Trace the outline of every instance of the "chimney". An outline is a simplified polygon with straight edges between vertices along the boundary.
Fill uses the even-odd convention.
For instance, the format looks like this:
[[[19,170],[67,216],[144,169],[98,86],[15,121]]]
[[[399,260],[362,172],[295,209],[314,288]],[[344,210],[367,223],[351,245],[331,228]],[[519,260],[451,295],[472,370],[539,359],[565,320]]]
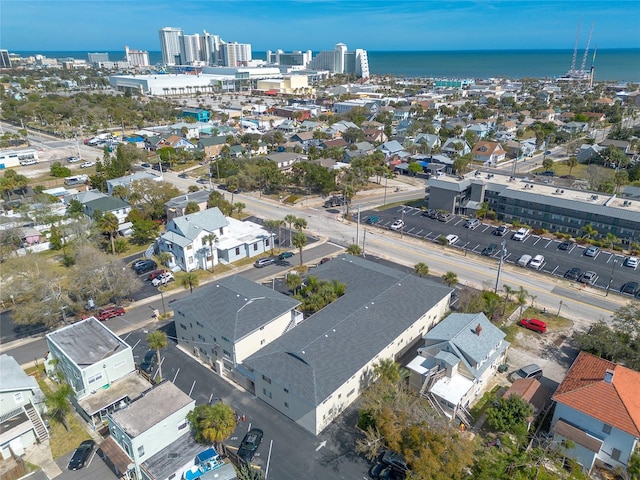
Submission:
[[[476,336],[477,334],[479,337],[482,330],[482,328],[480,324],[478,324],[475,329]]]

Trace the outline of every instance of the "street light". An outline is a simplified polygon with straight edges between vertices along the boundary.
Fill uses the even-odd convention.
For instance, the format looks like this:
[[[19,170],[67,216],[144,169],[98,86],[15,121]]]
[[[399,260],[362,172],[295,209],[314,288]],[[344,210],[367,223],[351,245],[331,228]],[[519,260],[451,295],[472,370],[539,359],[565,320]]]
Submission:
[[[496,282],[494,292],[496,295],[498,291],[501,272],[503,262],[505,254],[507,253],[506,250],[505,240],[502,240],[501,245],[501,249],[497,274]]]
[[[613,278],[615,267],[617,263],[617,259],[613,259],[612,268],[611,272],[610,279],[607,285],[605,296],[608,296],[611,285],[613,281]]]

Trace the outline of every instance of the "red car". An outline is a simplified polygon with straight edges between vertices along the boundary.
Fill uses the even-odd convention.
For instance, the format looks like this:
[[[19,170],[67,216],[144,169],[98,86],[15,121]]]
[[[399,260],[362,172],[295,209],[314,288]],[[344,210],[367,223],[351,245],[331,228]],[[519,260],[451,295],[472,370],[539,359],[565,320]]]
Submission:
[[[534,318],[528,319],[523,319],[518,323],[522,326],[536,332],[541,333],[545,333],[547,329],[547,326],[545,322]]]
[[[118,316],[124,315],[125,311],[123,307],[116,306],[112,307],[109,307],[98,310],[98,319],[102,321]]]
[[[148,281],[152,281],[153,280],[157,277],[166,272],[166,270],[164,269],[157,269],[150,272],[147,278]]]

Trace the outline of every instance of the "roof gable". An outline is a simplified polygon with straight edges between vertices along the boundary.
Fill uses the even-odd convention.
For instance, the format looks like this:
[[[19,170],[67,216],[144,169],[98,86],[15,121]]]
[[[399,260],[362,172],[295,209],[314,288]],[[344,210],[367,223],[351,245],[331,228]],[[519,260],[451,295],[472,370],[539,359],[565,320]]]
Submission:
[[[554,394],[553,399],[558,402],[640,438],[640,373],[609,361],[600,358],[585,352],[580,352],[564,379]],[[604,379],[612,374],[610,381]]]
[[[223,227],[228,226],[229,222],[217,207],[209,209],[175,218],[167,225],[167,230],[172,231],[192,240],[196,238],[202,231],[214,232]]]

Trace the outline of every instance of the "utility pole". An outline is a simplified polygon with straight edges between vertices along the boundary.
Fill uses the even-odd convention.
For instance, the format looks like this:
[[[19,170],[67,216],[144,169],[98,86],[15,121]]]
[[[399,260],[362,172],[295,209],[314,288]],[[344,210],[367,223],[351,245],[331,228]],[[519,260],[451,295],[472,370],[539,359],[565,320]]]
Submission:
[[[609,281],[607,285],[605,296],[608,296],[611,285],[613,281],[614,270],[617,263],[617,259],[614,259],[612,264],[612,268],[610,277]]]
[[[366,235],[367,231],[365,227],[363,234],[362,252],[362,253],[363,258],[366,258],[365,251]]]
[[[494,292],[495,293],[497,294],[499,286],[499,282],[501,273],[502,266],[506,250],[505,240],[502,240],[501,245],[501,251],[500,255],[498,268],[496,282]]]
[[[360,236],[359,236],[360,216],[360,205],[358,205],[357,215],[356,234],[356,240],[355,244],[358,245],[359,245]]]

